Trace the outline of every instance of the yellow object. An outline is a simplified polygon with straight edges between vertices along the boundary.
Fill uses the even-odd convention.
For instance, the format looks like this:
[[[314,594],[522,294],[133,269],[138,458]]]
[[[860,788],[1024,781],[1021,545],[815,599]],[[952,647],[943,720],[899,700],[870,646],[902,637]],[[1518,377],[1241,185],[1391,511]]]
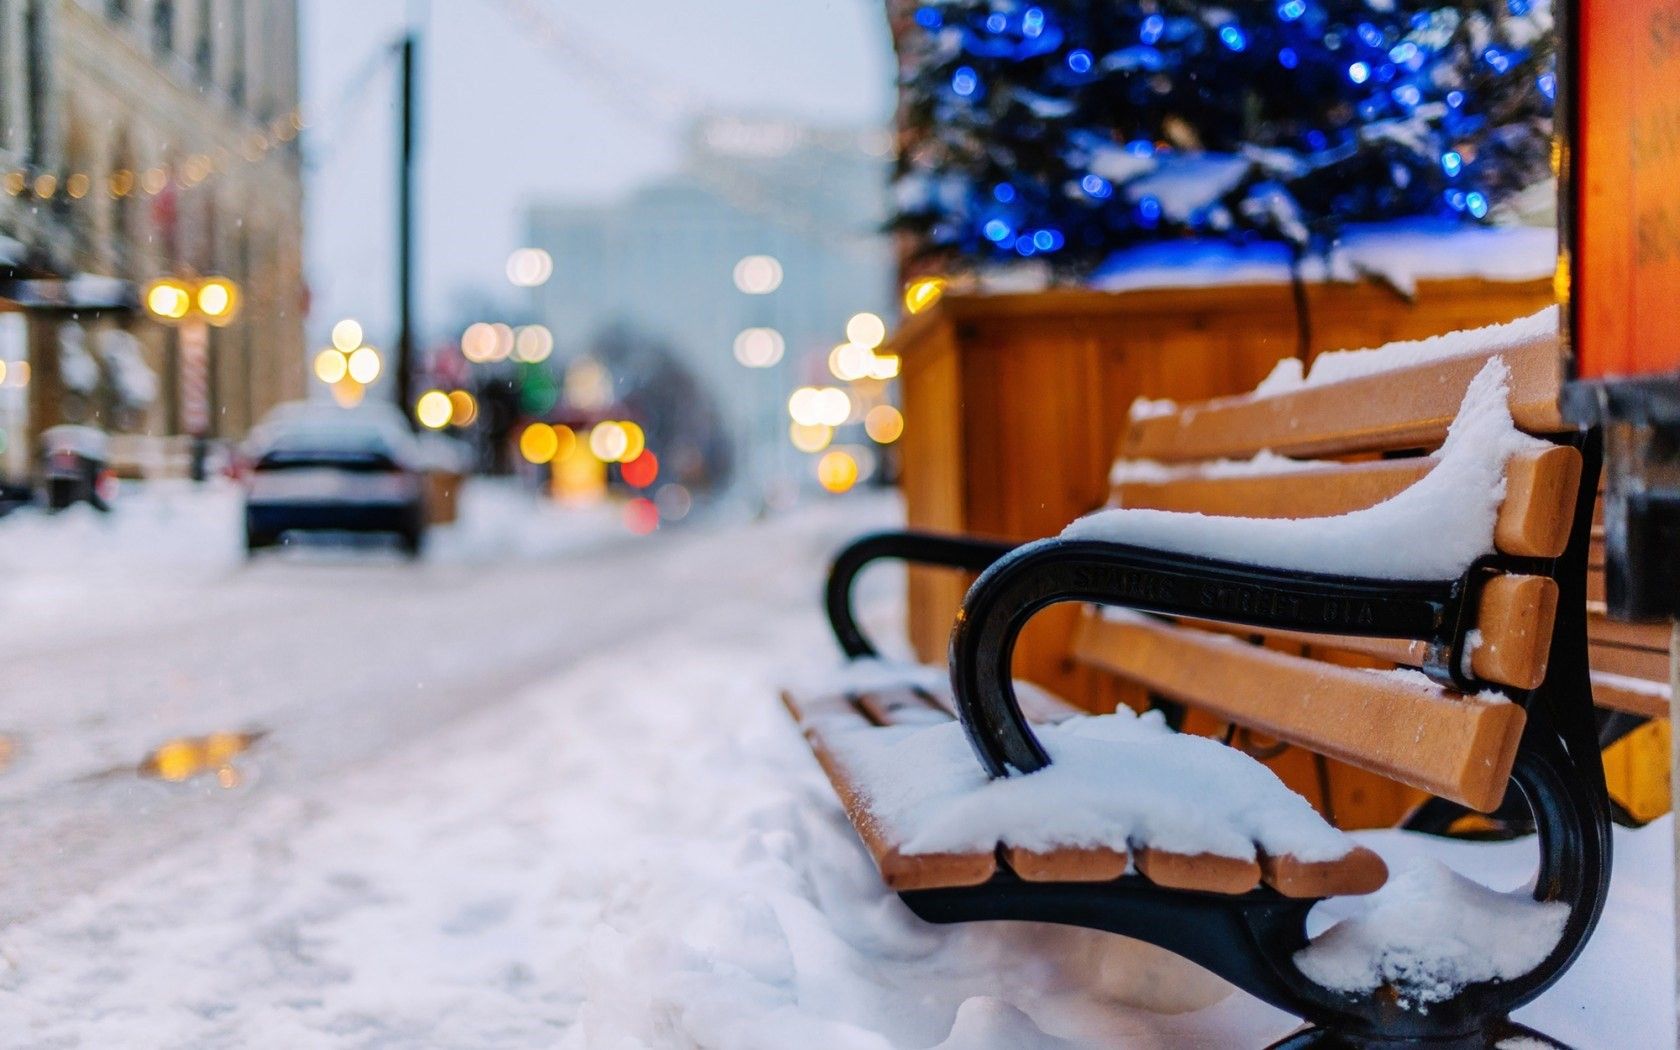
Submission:
[[[347,355],[347,371],[351,378],[363,385],[370,385],[376,380],[382,369],[382,361],[377,351],[372,347],[363,345]]]
[[[416,402],[416,417],[423,426],[436,430],[441,429],[450,423],[454,414],[454,406],[450,395],[436,389],[425,392]]]
[[[192,307],[192,297],[186,286],[181,282],[171,278],[164,278],[151,282],[146,291],[145,301],[148,311],[155,317],[165,320],[179,320],[185,317]]]
[[[237,314],[239,305],[239,292],[233,281],[223,277],[210,277],[198,285],[196,297],[197,310],[211,325],[223,326],[231,322]]]
[[[462,389],[457,389],[448,394],[452,409],[451,421],[457,426],[463,427],[471,425],[476,418],[478,411],[476,400],[469,391]]]
[[[559,450],[560,442],[554,428],[548,424],[538,422],[528,425],[520,435],[519,446],[521,454],[529,463],[541,465],[551,462]]]
[[[914,314],[922,312],[937,302],[945,290],[947,283],[942,277],[924,277],[911,282],[905,289],[903,299],[905,306],[909,313]]]
[[[847,451],[835,450],[827,453],[817,462],[817,474],[819,482],[825,490],[837,494],[849,491],[855,484],[859,475],[859,468],[855,459]]]
[[[1603,762],[1610,797],[1640,823],[1654,820],[1672,810],[1672,790],[1670,764],[1671,725],[1669,719],[1652,719],[1603,750]]]
[[[851,317],[846,326],[846,334],[849,341],[871,351],[882,344],[886,336],[886,325],[880,317],[872,313],[862,312]]]
[[[334,325],[331,335],[331,342],[336,349],[343,353],[348,354],[362,344],[364,334],[362,326],[356,320],[347,318],[339,321]]]
[[[329,385],[335,384],[344,379],[348,371],[348,362],[346,356],[336,349],[329,348],[321,351],[314,358],[313,372],[320,381]]]

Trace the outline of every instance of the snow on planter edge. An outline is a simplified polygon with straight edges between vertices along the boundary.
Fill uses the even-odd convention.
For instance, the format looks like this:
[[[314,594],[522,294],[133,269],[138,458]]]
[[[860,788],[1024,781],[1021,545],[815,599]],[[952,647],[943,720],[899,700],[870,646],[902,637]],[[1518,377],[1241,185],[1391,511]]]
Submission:
[[[862,726],[849,719],[818,715],[809,720],[865,799],[872,818],[904,854],[989,851],[1001,844],[1034,850],[1079,847],[1125,850],[1147,845],[1172,852],[1252,859],[1256,848],[1313,862],[1339,859],[1353,847],[1352,839],[1325,823],[1311,806],[1256,760],[1215,740],[1172,732],[1156,712],[1140,716],[1124,708],[1112,715],[1081,717],[1035,730],[1053,763],[1037,773],[991,780],[980,767],[959,723],[947,720],[932,726]]]
[[[1331,926],[1293,957],[1301,972],[1320,985],[1344,992],[1369,992],[1388,984],[1402,993],[1401,1006],[1422,1008],[1447,998],[1469,983],[1514,979],[1537,967],[1557,945],[1568,916],[1568,906],[1560,902],[1538,902],[1527,892],[1502,893],[1486,887],[1431,859],[1407,866],[1376,893],[1359,900],[1360,912]]]
[[[1413,485],[1381,504],[1331,518],[1259,519],[1128,508],[1104,509],[1076,520],[1062,532],[1061,539],[1107,541],[1289,570],[1410,580],[1449,579],[1461,575],[1475,559],[1491,552],[1494,527],[1505,492],[1504,466],[1512,454],[1546,445],[1515,428],[1508,404],[1509,370],[1501,358],[1492,358],[1470,384],[1433,469]],[[1455,355],[1471,348],[1455,342]]]

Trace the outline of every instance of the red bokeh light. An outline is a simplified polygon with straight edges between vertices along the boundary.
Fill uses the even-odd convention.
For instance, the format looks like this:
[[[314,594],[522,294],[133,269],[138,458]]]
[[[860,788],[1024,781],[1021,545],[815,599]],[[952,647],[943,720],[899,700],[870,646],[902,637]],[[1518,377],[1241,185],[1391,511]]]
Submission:
[[[625,505],[624,515],[626,527],[635,535],[646,535],[652,532],[658,527],[660,516],[658,509],[651,500],[639,497],[630,501]]]
[[[654,453],[644,450],[639,456],[621,466],[621,475],[626,484],[638,489],[646,488],[654,483],[658,476],[658,460]]]

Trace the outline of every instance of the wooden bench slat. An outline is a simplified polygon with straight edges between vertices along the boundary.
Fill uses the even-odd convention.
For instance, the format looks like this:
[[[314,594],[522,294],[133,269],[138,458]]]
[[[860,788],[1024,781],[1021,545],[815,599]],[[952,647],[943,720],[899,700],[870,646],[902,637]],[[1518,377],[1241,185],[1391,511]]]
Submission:
[[[1427,474],[1439,460],[1432,456],[1331,465],[1270,474],[1224,475],[1189,475],[1168,480],[1119,482],[1110,489],[1114,506],[1259,518],[1299,518],[1332,516],[1368,508],[1395,496]],[[1513,456],[1506,469],[1507,491],[1495,528],[1495,546],[1507,555],[1554,558],[1563,552],[1572,522],[1574,496],[1583,466],[1578,449],[1555,446]]]
[[[1594,701],[1596,706],[1650,718],[1669,718],[1670,708],[1670,692],[1666,685],[1656,692],[1629,687],[1620,680],[1626,677],[1595,670],[1591,676]]]
[[[1603,603],[1589,603],[1588,633],[1591,640],[1629,648],[1645,649],[1656,652],[1668,653],[1671,629],[1666,623],[1625,623],[1610,619]]]
[[[1480,642],[1470,654],[1472,673],[1478,678],[1526,689],[1537,688],[1545,678],[1558,599],[1558,587],[1554,580],[1541,576],[1506,574],[1488,580],[1481,594],[1477,620]]]
[[[1592,669],[1653,682],[1665,681],[1669,674],[1669,657],[1667,653],[1641,648],[1634,648],[1594,642],[1589,647],[1589,662]]]
[[[1482,680],[1523,689],[1535,689],[1544,678],[1549,655],[1549,643],[1557,605],[1557,585],[1548,578],[1525,575],[1500,575],[1487,582],[1476,621],[1483,640],[1471,655],[1471,671]],[[1422,667],[1429,653],[1425,641],[1399,638],[1374,638],[1274,629],[1259,629],[1198,620],[1181,620],[1185,625],[1214,633],[1282,640],[1316,648],[1358,653],[1410,667]]]
[[[1098,848],[1064,848],[1048,851],[1035,851],[1014,847],[1004,847],[1003,856],[1006,863],[1023,880],[1039,882],[1095,882],[1110,881],[1127,873],[1129,860],[1127,851]]]
[[[1038,882],[1106,882],[1123,876],[1132,868],[1161,886],[1215,893],[1244,893],[1264,881],[1285,895],[1300,897],[1371,893],[1382,885],[1387,873],[1379,857],[1360,846],[1338,861],[1311,864],[1288,856],[1239,859],[1206,854],[1186,855],[1147,847],[1133,852],[1122,849],[1066,847],[1039,851],[1001,844],[997,849],[967,853],[904,854],[890,841],[870,812],[864,795],[824,740],[825,726],[920,725],[931,701],[909,686],[868,691],[852,697],[840,693],[805,698],[784,690],[782,700],[795,719],[887,885],[896,892],[982,884],[995,876],[1001,862],[1023,880]],[[1033,707],[1060,719],[1081,712],[1038,690],[1022,691]]]
[[[1167,888],[1233,895],[1247,892],[1260,885],[1261,869],[1258,859],[1244,860],[1205,853],[1190,855],[1168,852],[1151,848],[1144,848],[1135,851],[1134,862],[1137,870],[1152,882]]]
[[[1074,654],[1084,662],[1115,672],[1154,691],[1281,740],[1296,744],[1485,812],[1494,809],[1503,797],[1526,715],[1516,704],[1484,702],[1399,678],[1339,667],[1237,642],[1229,638],[1165,624],[1082,617],[1074,641]]]
[[[900,686],[869,691],[858,695],[856,701],[871,722],[877,725],[912,724],[934,724],[948,720],[950,716],[923,692],[908,686]]]
[[[1201,403],[1191,410],[1132,420],[1121,447],[1123,457],[1173,462],[1250,457],[1262,449],[1293,456],[1333,455],[1382,450],[1438,447],[1459,408],[1468,385],[1491,356],[1502,356],[1512,371],[1510,407],[1518,427],[1532,433],[1560,433],[1567,429],[1559,411],[1562,356],[1557,335],[1549,333],[1517,341],[1492,353],[1439,359],[1374,375],[1266,397],[1244,396]]]
[[[1313,898],[1334,895],[1360,895],[1374,892],[1386,883],[1388,870],[1381,857],[1369,848],[1358,847],[1346,857],[1333,862],[1303,862],[1289,856],[1277,857],[1262,855],[1259,860],[1263,881],[1284,896],[1299,898]]]

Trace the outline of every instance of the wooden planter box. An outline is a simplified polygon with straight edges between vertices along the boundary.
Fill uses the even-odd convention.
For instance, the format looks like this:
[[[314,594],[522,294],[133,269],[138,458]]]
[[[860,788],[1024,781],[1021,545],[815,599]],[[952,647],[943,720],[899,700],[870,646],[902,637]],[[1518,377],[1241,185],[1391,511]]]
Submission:
[[[911,527],[986,535],[1021,542],[1056,534],[1072,519],[1103,504],[1105,481],[1129,407],[1137,396],[1193,400],[1252,389],[1281,358],[1298,354],[1297,316],[1288,285],[1245,285],[1110,293],[1073,290],[1001,295],[948,294],[929,310],[909,318],[889,345],[901,355],[906,431],[902,439],[903,485]],[[1412,302],[1372,284],[1328,284],[1309,287],[1312,352],[1368,346],[1512,320],[1553,302],[1551,281],[1501,282],[1454,280],[1421,283]],[[1064,659],[1076,609],[1068,606],[1044,612],[1023,635],[1016,662],[1018,673],[1094,710],[1112,704],[1112,684]],[[909,581],[909,627],[913,645],[922,660],[943,661],[948,635],[968,579],[950,571],[914,570]]]

